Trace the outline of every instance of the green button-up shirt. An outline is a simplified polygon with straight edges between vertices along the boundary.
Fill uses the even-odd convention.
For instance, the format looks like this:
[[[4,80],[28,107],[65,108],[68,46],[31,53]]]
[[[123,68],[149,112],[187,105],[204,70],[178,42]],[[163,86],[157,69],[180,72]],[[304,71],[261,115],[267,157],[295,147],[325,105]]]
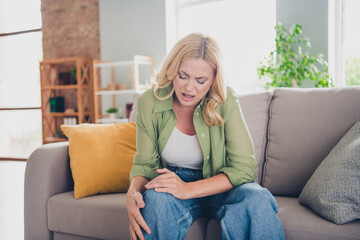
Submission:
[[[202,172],[205,179],[220,173],[225,173],[228,177],[234,187],[246,183],[254,181],[256,163],[253,144],[246,124],[237,98],[234,92],[228,87],[227,99],[221,104],[216,107],[216,112],[220,114],[224,120],[223,126],[215,126],[211,127],[207,125],[202,116],[204,102],[203,98],[194,111],[193,120],[197,136],[200,144],[204,159]],[[134,158],[134,164],[130,173],[130,178],[137,176],[142,176],[151,180],[157,176],[156,169],[163,168],[167,166],[166,162],[161,158],[161,154],[169,138],[177,123],[177,118],[173,110],[173,98],[171,97],[165,100],[158,100],[153,93],[153,89],[150,89],[139,97],[137,107],[136,117],[137,131],[137,152]],[[172,86],[160,90],[159,96],[165,96],[169,94]]]

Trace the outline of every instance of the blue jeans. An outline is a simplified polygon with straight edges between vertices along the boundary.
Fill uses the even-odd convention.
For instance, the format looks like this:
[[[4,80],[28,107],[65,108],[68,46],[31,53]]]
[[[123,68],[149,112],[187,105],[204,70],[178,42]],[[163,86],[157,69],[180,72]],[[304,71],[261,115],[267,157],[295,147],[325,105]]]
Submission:
[[[179,200],[170,194],[155,192],[153,189],[144,191],[145,208],[141,209],[141,213],[151,230],[150,235],[143,231],[145,239],[156,239],[161,240],[180,239],[184,239],[189,228],[193,221],[201,217],[216,218],[221,222],[222,235],[222,239],[232,240],[239,239],[252,239],[256,240],[269,239],[284,239],[283,228],[280,220],[277,215],[278,207],[276,201],[270,192],[256,183],[248,183],[239,186],[229,191],[222,193],[206,197],[183,200]],[[180,168],[169,167],[169,169],[177,174],[183,181],[187,182],[196,181],[203,178],[201,170],[195,170]]]

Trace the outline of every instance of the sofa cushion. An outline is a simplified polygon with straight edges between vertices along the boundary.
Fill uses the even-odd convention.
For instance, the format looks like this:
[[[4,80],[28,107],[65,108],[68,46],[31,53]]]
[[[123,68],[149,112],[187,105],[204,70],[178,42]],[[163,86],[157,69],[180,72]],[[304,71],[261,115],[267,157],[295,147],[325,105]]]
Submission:
[[[190,227],[186,235],[185,240],[204,239],[205,239],[206,228],[208,221],[208,219],[206,218],[200,218],[196,220],[195,220]]]
[[[239,100],[250,134],[252,138],[255,150],[255,155],[257,162],[256,174],[255,181],[260,184],[261,179],[264,160],[267,133],[268,113],[270,103],[273,95],[269,92],[261,92],[263,93],[258,93],[242,95],[239,95]]]
[[[103,240],[101,239],[96,238],[92,238],[81,236],[75,235],[62,233],[58,232],[54,232],[53,235],[53,240]]]
[[[74,196],[74,192],[65,192],[52,196],[48,201],[48,226],[51,231],[103,239],[116,239],[120,236],[126,236],[126,239],[129,239],[129,223],[126,205],[126,194],[106,194],[87,197],[75,200]]]
[[[350,240],[360,239],[360,221],[357,221],[339,226],[322,218],[314,213],[309,209],[300,204],[297,198],[285,197],[275,197],[279,207],[278,215],[283,224],[284,232],[286,240],[317,240],[321,239],[332,240],[336,240],[340,239],[345,240]]]
[[[274,98],[270,107],[270,115],[268,135],[268,142],[263,175],[263,186],[267,188],[275,195],[294,196],[298,196],[309,179],[317,167],[355,122],[360,120],[360,102],[360,87],[347,87],[345,88],[315,89],[275,89],[273,93]]]
[[[305,186],[299,197],[300,203],[310,207],[312,210],[325,218],[337,224],[343,224],[360,218],[360,120],[350,129],[319,166]]]
[[[73,192],[66,192],[52,196],[48,201],[47,207],[48,213],[48,224],[49,230],[60,233],[78,235],[92,238],[107,239],[122,239],[126,240],[130,238],[129,229],[129,222],[126,204],[126,193],[107,194],[91,196],[75,200]],[[201,218],[193,222],[185,239],[203,239],[204,237],[207,219]]]
[[[136,152],[136,123],[124,123],[122,124],[83,124],[72,126],[62,125],[61,128],[65,134],[69,139],[69,152],[71,169],[74,181],[74,190],[75,198],[79,198],[99,193],[122,192],[126,192],[130,183],[129,176],[130,171],[133,164],[133,158]]]
[[[222,239],[221,227],[220,222],[218,219],[212,218],[208,220],[208,222],[206,232],[206,240],[217,240]]]

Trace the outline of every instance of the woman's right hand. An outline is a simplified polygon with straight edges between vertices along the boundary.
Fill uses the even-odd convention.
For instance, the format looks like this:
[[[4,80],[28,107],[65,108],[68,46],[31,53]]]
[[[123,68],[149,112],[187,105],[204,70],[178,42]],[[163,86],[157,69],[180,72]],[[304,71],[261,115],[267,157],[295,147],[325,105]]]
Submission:
[[[127,193],[127,204],[128,214],[130,222],[130,235],[132,240],[138,240],[136,239],[144,240],[144,236],[143,236],[141,228],[144,229],[148,234],[152,233],[150,229],[143,218],[140,212],[140,208],[141,208],[145,207],[145,203],[144,203],[142,194],[140,192],[133,190],[134,191],[130,190]]]

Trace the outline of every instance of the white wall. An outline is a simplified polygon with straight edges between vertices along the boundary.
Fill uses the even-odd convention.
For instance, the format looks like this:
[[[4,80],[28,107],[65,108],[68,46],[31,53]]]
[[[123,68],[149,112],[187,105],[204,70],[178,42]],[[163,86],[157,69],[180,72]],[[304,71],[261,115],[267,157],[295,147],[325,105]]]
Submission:
[[[328,0],[277,0],[276,5],[276,22],[281,22],[284,26],[288,28],[293,24],[300,24],[303,28],[303,35],[309,38],[312,46],[310,52],[310,53],[315,55],[321,53],[326,61],[328,58]],[[310,80],[303,82],[302,87],[313,87],[314,85]]]
[[[282,22],[286,27],[290,27],[294,23],[302,25],[303,29],[303,34],[310,39],[312,45],[311,52],[312,54],[316,54],[320,53],[324,54],[324,59],[328,59],[328,0],[277,0],[276,7],[276,22]]]
[[[145,55],[155,58],[155,67],[159,66],[166,53],[165,11],[165,0],[99,0],[100,35],[101,59],[110,61],[127,60],[131,60],[134,55]]]
[[[143,55],[153,57],[155,61],[155,68],[158,69],[166,53],[165,8],[165,0],[99,0],[100,47],[100,52],[101,60],[108,61],[115,61],[132,60],[134,55]],[[116,106],[119,110],[118,116],[122,117],[125,110],[125,104],[133,102],[133,94],[116,96]],[[111,106],[111,97],[102,97],[102,105],[103,115],[105,110]],[[121,82],[128,81],[128,76],[131,70],[129,67],[128,71],[119,72],[121,80]],[[140,72],[140,79],[144,78]]]

